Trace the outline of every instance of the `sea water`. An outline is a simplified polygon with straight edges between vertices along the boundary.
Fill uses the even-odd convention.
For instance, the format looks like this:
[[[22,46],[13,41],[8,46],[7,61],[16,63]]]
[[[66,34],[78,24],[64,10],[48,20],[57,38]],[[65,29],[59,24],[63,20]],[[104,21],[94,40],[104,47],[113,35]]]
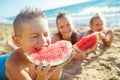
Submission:
[[[44,11],[48,18],[50,24],[54,24],[54,26],[56,21],[55,20],[57,15],[59,11],[63,11],[61,10],[67,11],[67,13],[71,15],[73,19],[73,21],[75,24],[76,25],[89,25],[90,18],[97,12],[98,12],[102,13],[106,20],[106,23],[112,25],[112,26],[117,25],[119,25],[120,27],[120,0],[90,0],[90,1],[82,3],[74,4],[75,5],[66,6],[58,8],[53,9],[45,10]],[[15,18],[16,17],[11,17],[3,19],[3,22],[7,22],[12,23]]]
[[[92,1],[77,4],[69,6],[61,7],[62,8],[57,8],[49,10],[46,10],[45,12],[48,17],[49,23],[55,23],[55,20],[58,12],[63,10],[66,11],[67,11],[67,13],[71,15],[75,24],[80,25],[89,25],[90,18],[97,12],[100,12],[106,20],[106,23],[112,25],[120,25],[120,0],[90,0]]]

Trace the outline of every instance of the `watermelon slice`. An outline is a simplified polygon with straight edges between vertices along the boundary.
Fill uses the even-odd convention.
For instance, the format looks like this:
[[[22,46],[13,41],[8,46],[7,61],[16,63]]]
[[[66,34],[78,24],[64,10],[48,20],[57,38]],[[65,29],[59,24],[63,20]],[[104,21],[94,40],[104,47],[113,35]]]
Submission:
[[[52,66],[56,66],[61,64],[65,62],[69,59],[71,58],[72,52],[72,44],[68,41],[61,40],[63,41],[59,41],[55,43],[50,45],[50,46],[42,48],[41,50],[36,50],[26,53],[25,54],[29,60],[37,65],[40,65],[38,64],[43,63],[44,67],[45,66],[48,64],[50,64]]]
[[[100,40],[100,33],[96,32],[92,34],[84,37],[79,41],[75,44],[75,45],[77,49],[77,50],[81,52],[81,51],[84,52],[89,52],[93,50],[96,46],[97,45],[99,40]]]
[[[105,30],[101,31],[101,32],[106,41],[110,41],[111,35],[112,32],[109,30]]]

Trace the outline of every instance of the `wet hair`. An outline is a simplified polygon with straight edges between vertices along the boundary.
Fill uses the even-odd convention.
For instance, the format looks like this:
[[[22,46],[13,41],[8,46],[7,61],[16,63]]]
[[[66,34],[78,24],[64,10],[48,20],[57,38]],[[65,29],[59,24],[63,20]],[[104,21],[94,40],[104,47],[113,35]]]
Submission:
[[[24,22],[28,21],[32,19],[41,18],[46,18],[46,16],[42,13],[44,12],[37,9],[35,9],[28,7],[24,8],[26,9],[21,10],[21,11],[16,17],[13,23],[14,33],[16,36],[21,36],[22,31],[21,33],[22,29],[22,26],[21,28],[22,23],[26,23]]]
[[[67,17],[71,18],[72,17],[68,14],[66,14],[68,13],[64,11],[60,11],[57,16],[56,21],[57,27],[58,25],[58,19],[60,18]],[[71,43],[74,44],[77,42],[77,35],[76,37],[77,33],[74,28],[71,36]],[[58,31],[58,34],[61,40],[63,40],[62,33],[61,35],[60,31]]]

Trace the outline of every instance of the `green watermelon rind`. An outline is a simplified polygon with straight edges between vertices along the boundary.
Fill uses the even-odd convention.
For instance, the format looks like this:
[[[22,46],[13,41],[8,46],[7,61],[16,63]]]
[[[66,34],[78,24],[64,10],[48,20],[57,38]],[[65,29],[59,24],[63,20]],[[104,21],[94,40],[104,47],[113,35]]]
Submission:
[[[101,40],[101,36],[100,38],[101,34],[99,32],[95,32],[95,33],[97,37],[97,42]]]
[[[70,50],[67,55],[64,59],[56,62],[51,62],[50,65],[54,67],[55,66],[62,64],[71,58],[73,49],[72,48],[72,44],[70,42],[66,41],[68,44],[69,50]],[[32,63],[35,63],[37,65],[39,65],[39,63],[37,64],[35,62],[35,60],[34,60],[26,53],[24,54],[27,59]],[[47,66],[48,64],[43,63],[43,66]]]
[[[27,55],[29,54],[25,53],[24,55],[27,59],[28,60],[32,63],[33,63],[32,58]]]

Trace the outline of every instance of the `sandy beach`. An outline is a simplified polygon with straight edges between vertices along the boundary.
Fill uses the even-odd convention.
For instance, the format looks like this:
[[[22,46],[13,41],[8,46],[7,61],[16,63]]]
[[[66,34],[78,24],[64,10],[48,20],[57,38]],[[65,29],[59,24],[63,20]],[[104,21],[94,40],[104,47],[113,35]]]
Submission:
[[[66,65],[64,69],[63,70],[63,80],[120,80],[120,25],[119,27],[113,28],[110,29],[114,30],[114,40],[110,48],[106,49],[105,48],[100,51],[96,51],[95,53],[92,52],[88,54],[86,58],[82,61],[71,62],[70,64]],[[7,46],[7,41],[11,40],[11,35],[13,34],[13,30],[11,25],[1,25],[0,28],[0,54],[4,54],[8,52],[9,52],[9,49],[5,46]],[[52,33],[56,31],[56,29],[52,28],[50,28],[50,32]],[[87,28],[83,27],[78,27],[79,32],[80,30],[84,30]],[[64,73],[64,70],[65,68],[70,70],[68,72]],[[73,66],[71,67],[67,65],[69,65]],[[74,64],[74,65],[70,65],[72,64]]]

